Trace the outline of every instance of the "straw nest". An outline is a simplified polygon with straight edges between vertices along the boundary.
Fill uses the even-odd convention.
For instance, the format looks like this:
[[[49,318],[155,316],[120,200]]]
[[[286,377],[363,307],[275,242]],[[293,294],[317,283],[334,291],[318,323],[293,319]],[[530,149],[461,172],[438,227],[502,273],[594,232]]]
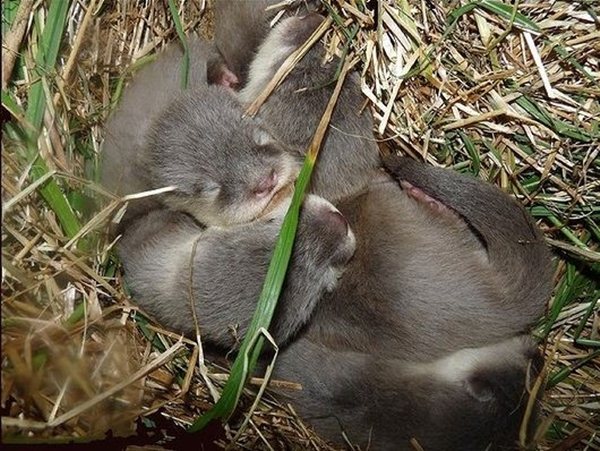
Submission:
[[[121,271],[105,235],[109,219],[122,205],[96,185],[104,122],[136,64],[177,37],[166,0],[131,1],[85,0],[69,2],[65,26],[56,23],[53,8],[62,2],[3,1],[2,148],[2,438],[14,442],[63,441],[133,434],[153,440],[175,434],[213,403],[198,370],[198,347],[150,323],[130,302],[121,284]],[[537,438],[539,449],[599,449],[598,418],[600,385],[598,287],[600,252],[599,203],[600,23],[592,1],[517,2],[515,7],[492,0],[435,2],[424,0],[389,0],[361,2],[337,0],[329,8],[333,26],[325,37],[328,47],[346,58],[358,58],[365,93],[376,120],[376,133],[383,151],[394,151],[477,175],[516,196],[537,218],[557,256],[556,288],[546,317],[541,320],[536,334],[547,338],[545,375],[548,381]],[[227,431],[208,431],[222,445],[231,441],[245,449],[327,448],[296,416],[291,408],[265,397],[243,429],[235,417]],[[212,29],[210,2],[177,2],[185,29],[210,37]],[[211,380],[219,387],[227,371],[211,363]],[[245,409],[253,399],[253,381],[244,397]],[[99,202],[108,206],[99,211],[90,207]],[[31,132],[37,123],[43,128],[40,135]]]

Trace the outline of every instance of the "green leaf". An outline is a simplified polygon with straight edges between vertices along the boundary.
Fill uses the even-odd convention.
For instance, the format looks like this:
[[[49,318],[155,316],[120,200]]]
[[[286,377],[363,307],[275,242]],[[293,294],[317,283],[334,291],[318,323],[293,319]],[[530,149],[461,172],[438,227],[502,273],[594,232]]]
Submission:
[[[592,74],[580,63],[576,59],[570,55],[566,49],[558,43],[546,40],[546,44],[550,45],[555,52],[559,55],[561,59],[566,61],[569,63],[589,80],[597,87],[600,86],[597,78]]]
[[[448,15],[448,19],[449,25],[447,29],[442,38],[443,39],[456,24],[459,19],[464,15],[475,9],[478,5],[474,2],[465,5],[453,11]]]
[[[600,350],[588,354],[589,355],[581,360],[575,364],[571,366],[567,366],[556,372],[550,376],[547,385],[548,388],[552,387],[556,385],[564,380],[577,369],[583,366],[597,357],[600,356]]]
[[[480,156],[476,149],[474,144],[472,140],[463,132],[459,130],[459,135],[461,139],[465,145],[465,147],[471,158],[472,163],[473,167],[472,171],[473,175],[478,176],[480,169]]]
[[[589,279],[579,271],[575,265],[567,263],[565,273],[558,284],[555,290],[555,296],[550,309],[546,317],[543,321],[541,334],[544,338],[548,336],[564,307],[572,303],[585,292],[589,285]]]
[[[67,326],[73,326],[75,325],[84,318],[86,312],[86,308],[85,301],[83,301],[78,304],[75,308],[70,316],[66,319],[65,324]]]
[[[11,27],[17,12],[21,0],[3,0],[1,4],[2,13],[2,34],[3,38],[6,33]]]
[[[55,180],[51,179],[37,189],[40,194],[56,215],[67,237],[72,239],[79,231],[81,226],[70,204],[68,203],[64,194],[57,184]],[[31,169],[30,174],[33,180],[37,180],[48,172],[48,168],[43,160],[38,155]]]
[[[33,71],[33,82],[29,91],[26,118],[34,127],[39,134],[46,107],[46,102],[42,79],[49,71],[54,69],[65,25],[67,13],[70,5],[70,1],[51,1],[46,21],[38,46],[38,53],[36,59],[36,65]],[[35,20],[41,20],[39,14]]]
[[[11,93],[5,90],[1,90],[1,98],[2,106],[16,119],[20,122],[24,120],[25,116],[25,112],[22,107],[18,104],[11,94]]]
[[[32,125],[26,130],[27,136],[25,148],[28,160],[33,161],[30,172],[31,179],[36,180],[48,173],[48,167],[38,154],[37,140],[40,133],[47,102],[43,86],[43,78],[50,70],[54,70],[69,8],[71,1],[51,1],[45,24],[38,43],[38,53],[36,57],[36,65],[33,70],[33,81],[29,89],[27,108],[25,112],[25,122]],[[40,194],[55,213],[67,237],[72,238],[80,229],[79,221],[55,180],[51,179],[39,187]],[[36,25],[41,28],[42,15],[36,15]],[[5,104],[5,96],[3,95],[2,100]]]
[[[578,342],[588,320],[595,311],[596,313],[596,306],[600,300],[600,290],[596,290],[592,296],[592,300],[589,306],[586,310],[577,327],[574,334],[574,338],[575,342]]]
[[[189,59],[189,48],[183,27],[181,20],[179,16],[177,8],[175,4],[174,0],[168,0],[169,7],[175,26],[177,33],[183,47],[184,52],[181,69],[181,84],[183,89],[186,89],[188,85]]]
[[[541,30],[539,26],[524,15],[515,10],[516,5],[508,5],[498,1],[492,0],[482,0],[477,5],[477,6],[485,9],[492,13],[510,21],[514,18],[513,23],[518,27],[527,31],[531,31],[539,33]]]
[[[442,41],[446,37],[455,26],[459,18],[477,8],[484,9],[498,16],[510,21],[519,28],[537,33],[541,32],[539,26],[522,14],[514,10],[514,6],[504,4],[504,3],[492,0],[481,0],[478,2],[472,2],[454,10],[448,16],[448,25],[447,29],[442,37]]]
[[[589,133],[584,130],[578,128],[558,119],[554,118],[540,105],[532,99],[525,95],[523,95],[514,101],[531,116],[538,121],[558,134],[583,142],[591,142],[593,138]]]

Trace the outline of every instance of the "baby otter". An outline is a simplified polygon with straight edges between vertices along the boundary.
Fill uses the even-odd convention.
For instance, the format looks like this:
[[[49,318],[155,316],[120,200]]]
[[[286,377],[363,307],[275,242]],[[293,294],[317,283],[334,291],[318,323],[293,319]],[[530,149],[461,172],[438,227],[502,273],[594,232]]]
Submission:
[[[310,197],[302,217],[284,290],[271,329],[278,343],[282,344],[274,376],[299,382],[303,387],[301,392],[284,393],[325,438],[339,442],[344,428],[352,441],[364,445],[371,442],[379,449],[411,449],[409,439],[415,436],[426,449],[483,449],[489,444],[510,446],[516,439],[526,400],[525,385],[529,359],[535,355],[534,346],[516,339],[540,313],[550,288],[551,266],[546,249],[534,224],[511,199],[494,187],[448,170],[438,170],[419,163],[403,163],[396,157],[385,162],[410,194],[387,176],[373,182],[370,193],[339,205],[357,236],[350,235],[347,222],[336,211],[313,213]],[[137,220],[124,234],[119,250],[135,300],[167,327],[192,335],[194,326],[187,311],[190,273],[200,325],[207,342],[225,347],[236,345],[230,326],[239,324],[239,334],[245,331],[254,309],[281,222],[282,209],[254,223],[204,231],[184,214],[160,210]],[[515,282],[505,287],[492,281],[507,280],[516,273]],[[190,253],[196,238],[200,240],[193,260]],[[537,266],[523,266],[528,259],[536,260]],[[442,198],[448,206],[435,205]]]
[[[385,164],[394,177],[374,168],[377,160],[371,161],[373,141],[364,142],[359,137],[372,136],[372,122],[368,115],[357,116],[351,105],[358,107],[363,99],[357,85],[351,81],[343,86],[331,124],[346,134],[330,129],[315,169],[313,191],[329,197],[349,222],[357,237],[357,251],[337,289],[319,304],[310,328],[328,346],[366,352],[375,349],[390,356],[438,358],[460,348],[485,346],[523,332],[541,315],[550,292],[552,267],[548,251],[536,226],[519,205],[495,187],[447,170],[434,170],[412,160],[390,157]],[[259,113],[265,127],[291,148],[301,149],[301,143],[309,143],[315,126],[291,127],[292,123],[316,124],[332,89],[324,89],[323,84],[336,65],[319,70],[323,47],[313,47],[263,105]],[[323,19],[312,13],[306,17],[292,17],[281,21],[268,33],[251,63],[248,83],[239,94],[242,101],[248,101],[261,90],[288,54],[301,45]],[[430,312],[437,312],[431,332],[419,329],[420,320]],[[440,330],[451,331],[443,341],[437,338]]]
[[[276,193],[297,175],[298,164],[255,120],[243,117],[240,106],[228,91],[218,86],[208,86],[179,95],[155,121],[149,133],[147,144],[139,158],[140,168],[145,167],[149,187],[155,188],[172,185],[176,187],[175,191],[161,196],[161,200],[172,209],[186,211],[202,224],[223,226],[248,222],[260,216]]]
[[[456,451],[511,450],[518,449],[518,436],[530,395],[528,391],[541,369],[541,359],[532,340],[520,336],[486,347],[462,349],[430,362],[422,362],[381,357],[377,352],[363,353],[326,348],[321,343],[299,338],[279,354],[273,378],[301,382],[302,390],[275,390],[282,402],[291,402],[299,414],[310,423],[321,436],[338,443],[349,442],[363,449],[387,451],[413,451],[420,448],[430,451]],[[534,424],[525,426],[529,435]]]
[[[191,39],[189,43],[190,51],[190,76],[188,89],[184,90],[180,83],[180,65],[183,53],[178,46],[172,45],[154,61],[140,71],[126,89],[121,103],[108,122],[103,150],[103,184],[118,196],[152,189],[173,186],[175,191],[152,198],[131,202],[126,219],[134,217],[160,204],[189,213],[206,226],[235,224],[251,221],[262,214],[273,197],[282,187],[290,183],[297,173],[299,163],[261,127],[258,121],[243,117],[243,112],[233,95],[230,87],[235,84],[236,78],[225,67],[216,55],[214,47],[199,39]],[[210,80],[220,85],[207,85]]]
[[[125,231],[118,245],[119,254],[125,270],[125,278],[136,302],[164,325],[178,332],[192,336],[195,332],[194,323],[191,319],[189,293],[191,288],[203,337],[209,343],[227,348],[234,346],[236,336],[230,332],[236,327],[238,337],[242,337],[246,330],[258,300],[278,234],[289,202],[289,198],[263,217],[248,224],[203,229],[184,213],[161,209],[156,210],[135,219]],[[330,203],[315,196],[308,196],[303,204],[292,255],[282,294],[276,309],[271,331],[278,343],[285,344],[311,316],[316,304],[325,292],[333,290],[344,267],[354,252],[355,238],[346,221]],[[190,287],[190,263],[194,281]],[[197,240],[197,246],[194,256],[192,251]]]
[[[540,314],[550,290],[552,270],[548,252],[533,221],[517,203],[491,185],[454,173],[393,157],[384,162],[391,175],[378,172],[371,164],[354,166],[358,177],[346,179],[337,164],[319,165],[323,191],[332,193],[343,216],[333,210],[312,214],[311,200],[303,212],[289,272],[271,332],[282,345],[275,376],[300,382],[305,390],[290,394],[296,406],[325,437],[339,442],[344,428],[352,440],[364,446],[371,442],[380,449],[409,449],[411,437],[428,449],[478,449],[513,445],[517,436],[529,357],[533,355],[531,344],[519,344],[520,337]],[[281,220],[281,210],[249,224],[204,230],[184,213],[159,210],[137,219],[125,233],[119,249],[126,269],[126,277],[136,300],[166,326],[192,335],[194,326],[187,311],[190,273],[194,303],[206,341],[228,348],[236,344],[228,326],[238,325],[242,334],[253,312]],[[269,119],[262,125],[285,142],[298,145],[314,133],[312,125],[297,135],[298,124],[317,122],[321,111],[296,96],[273,103]],[[266,49],[294,47],[318,21],[291,19],[277,26],[257,55],[270,71],[277,67],[265,64]],[[370,136],[369,121],[356,121],[354,116],[340,115],[334,123],[341,131],[356,128],[356,136]],[[314,67],[296,87],[311,85]],[[350,142],[350,149],[362,152],[361,139]],[[334,156],[348,150],[335,144]],[[197,239],[199,244],[193,257],[190,251]],[[295,124],[288,137],[285,124]],[[337,136],[329,129],[329,139]]]

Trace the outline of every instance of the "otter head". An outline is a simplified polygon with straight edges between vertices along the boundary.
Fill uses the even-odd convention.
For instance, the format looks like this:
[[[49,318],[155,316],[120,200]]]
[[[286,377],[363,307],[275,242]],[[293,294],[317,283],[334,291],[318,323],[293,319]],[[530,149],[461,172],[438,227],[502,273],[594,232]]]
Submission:
[[[188,212],[205,226],[221,226],[249,222],[261,216],[265,211],[277,192],[290,183],[297,175],[299,163],[253,119],[244,117],[241,108],[228,90],[217,86],[210,86],[180,95],[155,122],[149,140],[148,151],[150,184],[155,187],[174,186],[176,190],[164,196],[164,203],[170,207]]]

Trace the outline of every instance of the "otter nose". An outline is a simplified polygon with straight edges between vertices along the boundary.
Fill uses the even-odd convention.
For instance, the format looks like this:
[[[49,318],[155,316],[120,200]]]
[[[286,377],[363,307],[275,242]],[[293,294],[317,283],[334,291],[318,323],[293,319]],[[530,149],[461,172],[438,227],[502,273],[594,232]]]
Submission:
[[[265,196],[272,192],[276,186],[278,182],[278,176],[275,170],[271,170],[271,172],[260,181],[256,187],[255,191],[256,195],[261,196]]]
[[[327,220],[331,227],[344,232],[345,236],[348,234],[349,226],[348,222],[344,216],[340,212],[336,210],[329,210],[326,214]]]

